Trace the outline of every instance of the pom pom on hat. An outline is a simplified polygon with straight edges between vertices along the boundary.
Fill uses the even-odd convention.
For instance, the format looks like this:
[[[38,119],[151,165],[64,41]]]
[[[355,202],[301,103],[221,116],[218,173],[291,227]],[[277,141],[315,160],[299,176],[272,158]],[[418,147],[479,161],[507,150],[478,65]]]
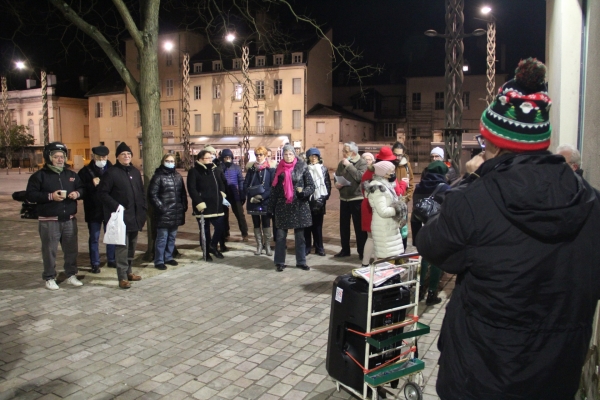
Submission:
[[[483,137],[498,148],[518,152],[546,150],[549,146],[552,129],[549,120],[549,113],[552,102],[548,95],[545,80],[546,68],[543,63],[534,58],[529,58],[520,62],[516,72],[516,77],[503,85],[495,99],[482,114],[480,124],[480,131]]]
[[[382,177],[395,171],[395,168],[394,164],[389,161],[381,161],[374,164],[373,163],[374,171],[375,175],[380,176]]]

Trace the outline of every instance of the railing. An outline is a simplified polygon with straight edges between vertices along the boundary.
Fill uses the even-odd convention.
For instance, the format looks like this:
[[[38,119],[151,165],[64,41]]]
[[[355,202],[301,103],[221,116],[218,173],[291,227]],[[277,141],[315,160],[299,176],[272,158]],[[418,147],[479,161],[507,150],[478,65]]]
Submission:
[[[270,126],[250,126],[249,129],[249,134],[254,135],[274,134],[275,132],[274,128]],[[244,135],[243,127],[224,127],[223,130],[223,134],[228,135]]]

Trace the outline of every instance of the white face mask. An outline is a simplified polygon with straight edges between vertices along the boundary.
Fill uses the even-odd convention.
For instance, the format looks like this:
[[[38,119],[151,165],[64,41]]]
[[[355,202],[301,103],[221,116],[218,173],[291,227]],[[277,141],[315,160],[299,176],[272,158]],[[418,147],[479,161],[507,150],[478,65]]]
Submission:
[[[107,161],[105,160],[96,160],[95,163],[98,168],[104,168],[106,165]]]
[[[164,162],[164,166],[167,168],[173,168],[175,167],[175,163],[173,162]]]

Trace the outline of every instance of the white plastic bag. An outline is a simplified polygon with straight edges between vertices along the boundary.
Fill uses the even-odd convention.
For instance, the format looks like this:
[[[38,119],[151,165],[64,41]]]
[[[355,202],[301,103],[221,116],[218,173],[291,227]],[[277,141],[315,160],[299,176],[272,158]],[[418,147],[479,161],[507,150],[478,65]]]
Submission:
[[[115,212],[111,213],[111,216],[107,224],[103,240],[103,244],[126,245],[126,226],[123,219],[124,207],[120,205]]]

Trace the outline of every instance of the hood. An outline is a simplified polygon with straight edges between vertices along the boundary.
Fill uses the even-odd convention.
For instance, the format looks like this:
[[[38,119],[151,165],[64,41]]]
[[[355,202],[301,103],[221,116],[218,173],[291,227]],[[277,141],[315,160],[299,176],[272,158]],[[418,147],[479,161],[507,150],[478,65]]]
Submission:
[[[422,175],[421,180],[415,187],[415,193],[420,194],[431,194],[437,187],[441,183],[447,184],[447,180],[445,175],[432,172],[426,170]],[[440,188],[438,192],[447,190],[449,188],[449,184],[445,187]]]
[[[531,236],[544,241],[560,241],[575,235],[580,231],[593,207],[597,192],[569,168],[562,156],[553,155],[546,151],[526,155],[506,154],[485,162],[479,169],[479,174],[484,180],[484,184],[501,213],[520,229]]]

